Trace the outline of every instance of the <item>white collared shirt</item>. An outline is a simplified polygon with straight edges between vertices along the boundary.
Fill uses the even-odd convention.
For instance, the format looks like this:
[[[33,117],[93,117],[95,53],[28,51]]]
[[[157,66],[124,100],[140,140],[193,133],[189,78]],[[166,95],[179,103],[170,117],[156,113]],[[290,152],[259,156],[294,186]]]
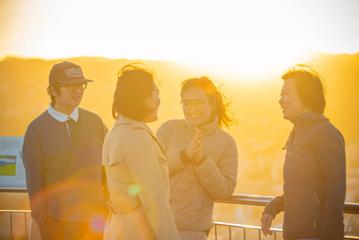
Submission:
[[[50,104],[48,108],[48,113],[54,118],[58,121],[61,122],[65,122],[70,119],[72,119],[76,122],[78,121],[79,113],[78,107],[76,107],[70,115],[68,115],[64,113],[58,111],[53,108],[51,104]]]

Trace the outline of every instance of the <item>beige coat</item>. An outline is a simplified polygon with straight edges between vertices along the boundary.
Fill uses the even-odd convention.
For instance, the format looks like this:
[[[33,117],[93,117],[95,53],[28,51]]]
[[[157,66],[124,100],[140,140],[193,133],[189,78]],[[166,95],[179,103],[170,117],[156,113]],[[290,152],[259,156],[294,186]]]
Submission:
[[[166,154],[169,166],[170,173],[171,195],[171,203],[175,211],[175,218],[177,226],[180,231],[205,231],[211,229],[213,222],[213,204],[215,199],[225,199],[231,196],[234,191],[236,184],[238,161],[236,144],[232,137],[217,126],[216,121],[202,128],[204,152],[206,158],[199,166],[192,163],[184,165],[181,158],[181,152],[185,150],[192,139],[195,129],[184,120],[172,120],[163,124],[159,129],[157,133],[158,138]]]
[[[138,239],[176,240],[180,239],[171,210],[169,200],[169,179],[167,161],[155,137],[150,129],[146,124],[139,122],[120,116],[116,122],[112,130],[106,136],[103,149],[103,164],[105,168],[110,199],[109,206],[112,210],[106,225],[104,238],[107,240]]]

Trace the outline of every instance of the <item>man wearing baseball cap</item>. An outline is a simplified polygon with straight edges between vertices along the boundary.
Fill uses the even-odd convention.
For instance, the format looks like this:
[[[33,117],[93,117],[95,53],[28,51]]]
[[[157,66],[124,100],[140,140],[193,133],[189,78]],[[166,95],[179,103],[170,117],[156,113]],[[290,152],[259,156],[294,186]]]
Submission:
[[[29,193],[32,215],[38,226],[43,240],[50,239],[102,239],[102,235],[104,215],[104,202],[102,192],[101,156],[102,146],[106,131],[106,127],[99,116],[79,107],[88,82],[93,82],[85,78],[80,66],[70,62],[64,62],[53,65],[50,73],[48,91],[51,99],[51,103],[47,110],[30,123],[25,134],[22,155],[26,173],[27,188]]]

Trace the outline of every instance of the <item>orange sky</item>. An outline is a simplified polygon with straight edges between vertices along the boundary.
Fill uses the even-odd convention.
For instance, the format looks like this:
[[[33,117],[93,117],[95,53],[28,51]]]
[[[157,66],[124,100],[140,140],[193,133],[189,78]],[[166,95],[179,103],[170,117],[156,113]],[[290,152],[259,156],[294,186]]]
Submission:
[[[274,68],[285,68],[293,63],[302,61],[312,52],[351,53],[359,51],[359,0],[335,0],[331,1],[321,0],[262,0],[243,1],[239,0],[176,0],[133,0],[129,1],[71,0],[0,0],[0,58],[7,55],[16,55],[33,57],[54,58],[84,55],[122,58],[163,59],[204,66],[214,67],[231,72],[236,71],[247,73],[267,72]]]

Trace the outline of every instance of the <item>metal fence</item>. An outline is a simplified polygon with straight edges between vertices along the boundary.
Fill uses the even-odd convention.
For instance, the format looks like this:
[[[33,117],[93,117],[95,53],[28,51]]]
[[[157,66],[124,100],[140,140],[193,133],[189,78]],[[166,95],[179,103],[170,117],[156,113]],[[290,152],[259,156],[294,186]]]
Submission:
[[[32,223],[31,212],[30,210],[0,210],[1,227],[2,231],[6,230],[4,231],[6,232],[2,232],[1,237],[3,238],[12,240],[17,239],[28,239]]]
[[[226,239],[232,240],[236,239],[245,240],[249,239],[251,240],[259,239],[257,240],[262,240],[264,237],[259,226],[248,225],[231,223],[219,222],[214,222],[214,228],[211,232],[212,237],[216,240],[220,239],[220,237],[218,233],[218,228],[223,227],[227,229],[227,233],[224,238],[222,237],[221,239]],[[231,198],[224,200],[216,201],[219,203],[238,204],[242,205],[259,206],[265,206],[274,197],[251,195],[238,195],[234,194]],[[350,214],[359,215],[359,203],[349,203],[345,202],[344,213]],[[271,238],[267,237],[266,239],[272,239],[277,240],[282,239],[278,237],[282,234],[282,229],[278,228],[271,228],[273,233]],[[359,236],[352,236],[346,235],[345,238],[347,240],[359,240]],[[240,231],[239,233],[237,232],[236,236],[232,236],[233,229],[239,229]],[[248,230],[257,233],[251,235],[251,238],[248,238]],[[253,237],[256,235],[255,239]]]
[[[28,239],[29,234],[31,227],[32,219],[30,215],[30,210],[0,210],[0,220],[1,228],[6,228],[8,231],[7,239]],[[231,239],[246,240],[248,239],[253,240],[257,239],[260,240],[265,239],[259,226],[221,222],[215,222],[209,238],[217,240]],[[249,195],[234,195],[230,198],[225,200],[217,201],[219,203],[237,204],[255,206],[265,206],[273,197]],[[345,207],[344,212],[350,214],[359,215],[359,204],[355,203],[345,203]],[[271,238],[265,238],[266,239],[272,239],[277,240],[281,239],[281,235],[282,229],[278,228],[270,228],[273,232]],[[27,192],[23,189],[0,189],[0,192]],[[350,240],[359,240],[359,237],[355,236],[345,236],[345,239]],[[225,230],[225,234],[219,234],[220,229]]]

